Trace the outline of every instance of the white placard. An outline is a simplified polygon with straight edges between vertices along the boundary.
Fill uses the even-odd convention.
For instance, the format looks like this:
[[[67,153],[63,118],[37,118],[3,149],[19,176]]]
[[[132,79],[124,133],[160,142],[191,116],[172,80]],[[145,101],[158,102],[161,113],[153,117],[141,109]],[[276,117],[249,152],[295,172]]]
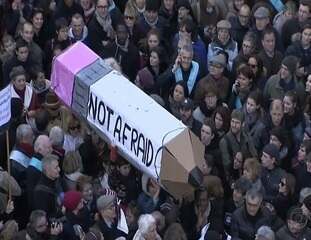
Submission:
[[[90,124],[94,126],[101,132],[120,149],[128,155],[132,164],[151,176],[157,179],[160,173],[162,153],[162,147],[171,140],[183,131],[186,127],[185,125],[128,80],[115,70],[106,75],[90,87],[90,91],[88,105],[88,114],[87,119]]]
[[[11,115],[11,96],[10,85],[7,86],[7,87],[0,91],[0,127],[6,124],[10,121]]]

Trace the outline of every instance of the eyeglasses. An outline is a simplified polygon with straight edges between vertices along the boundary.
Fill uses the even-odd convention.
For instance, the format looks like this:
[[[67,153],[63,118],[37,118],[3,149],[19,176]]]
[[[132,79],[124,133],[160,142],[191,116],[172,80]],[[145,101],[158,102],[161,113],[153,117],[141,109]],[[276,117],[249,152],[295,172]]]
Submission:
[[[129,20],[133,20],[135,18],[132,16],[126,16],[128,15],[124,16],[124,19]]]
[[[108,5],[100,5],[96,6],[96,8],[101,9],[108,9]]]
[[[76,126],[69,127],[70,130],[79,130],[81,126],[80,125],[76,125]]]
[[[247,15],[239,15],[241,14],[238,15],[240,18],[247,19],[251,16]]]

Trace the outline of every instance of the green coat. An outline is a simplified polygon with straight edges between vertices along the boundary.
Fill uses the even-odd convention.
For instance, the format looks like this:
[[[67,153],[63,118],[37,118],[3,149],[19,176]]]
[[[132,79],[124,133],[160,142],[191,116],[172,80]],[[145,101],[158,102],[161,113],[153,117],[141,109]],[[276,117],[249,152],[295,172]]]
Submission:
[[[269,101],[273,99],[283,99],[285,93],[284,89],[280,86],[280,75],[278,74],[274,74],[276,75],[271,76],[267,82],[265,86],[263,94],[266,101]],[[298,96],[301,103],[304,101],[305,91],[305,87],[302,83],[297,81],[295,77],[294,82],[295,80],[295,89],[294,89],[297,93]]]

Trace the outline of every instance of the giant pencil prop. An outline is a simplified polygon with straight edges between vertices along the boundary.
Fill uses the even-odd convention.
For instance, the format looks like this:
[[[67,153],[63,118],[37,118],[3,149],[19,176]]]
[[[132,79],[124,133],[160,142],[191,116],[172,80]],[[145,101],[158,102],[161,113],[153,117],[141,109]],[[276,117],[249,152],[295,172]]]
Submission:
[[[91,126],[103,138],[107,141],[115,143],[120,153],[136,167],[153,178],[157,179],[166,190],[175,197],[179,198],[192,192],[194,187],[199,186],[202,181],[202,169],[204,158],[204,148],[199,140],[186,126],[133,84],[121,74],[103,63],[102,59],[100,58],[82,43],[78,42],[69,48],[54,60],[52,74],[52,86],[55,92],[62,100],[68,106]]]

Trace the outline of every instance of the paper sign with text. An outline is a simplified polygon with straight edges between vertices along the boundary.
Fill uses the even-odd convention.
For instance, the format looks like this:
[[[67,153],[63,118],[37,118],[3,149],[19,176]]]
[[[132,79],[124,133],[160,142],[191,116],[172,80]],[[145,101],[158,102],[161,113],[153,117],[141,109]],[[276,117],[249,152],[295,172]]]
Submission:
[[[132,163],[155,178],[158,178],[161,169],[162,151],[162,147],[168,142],[179,134],[186,128],[184,124],[173,116],[157,103],[118,72],[112,71],[90,87],[90,92],[88,106],[88,122],[102,132],[134,161]]]
[[[10,87],[11,87],[10,85],[0,91],[0,127],[4,126],[5,125],[10,121],[11,115],[11,94]]]

